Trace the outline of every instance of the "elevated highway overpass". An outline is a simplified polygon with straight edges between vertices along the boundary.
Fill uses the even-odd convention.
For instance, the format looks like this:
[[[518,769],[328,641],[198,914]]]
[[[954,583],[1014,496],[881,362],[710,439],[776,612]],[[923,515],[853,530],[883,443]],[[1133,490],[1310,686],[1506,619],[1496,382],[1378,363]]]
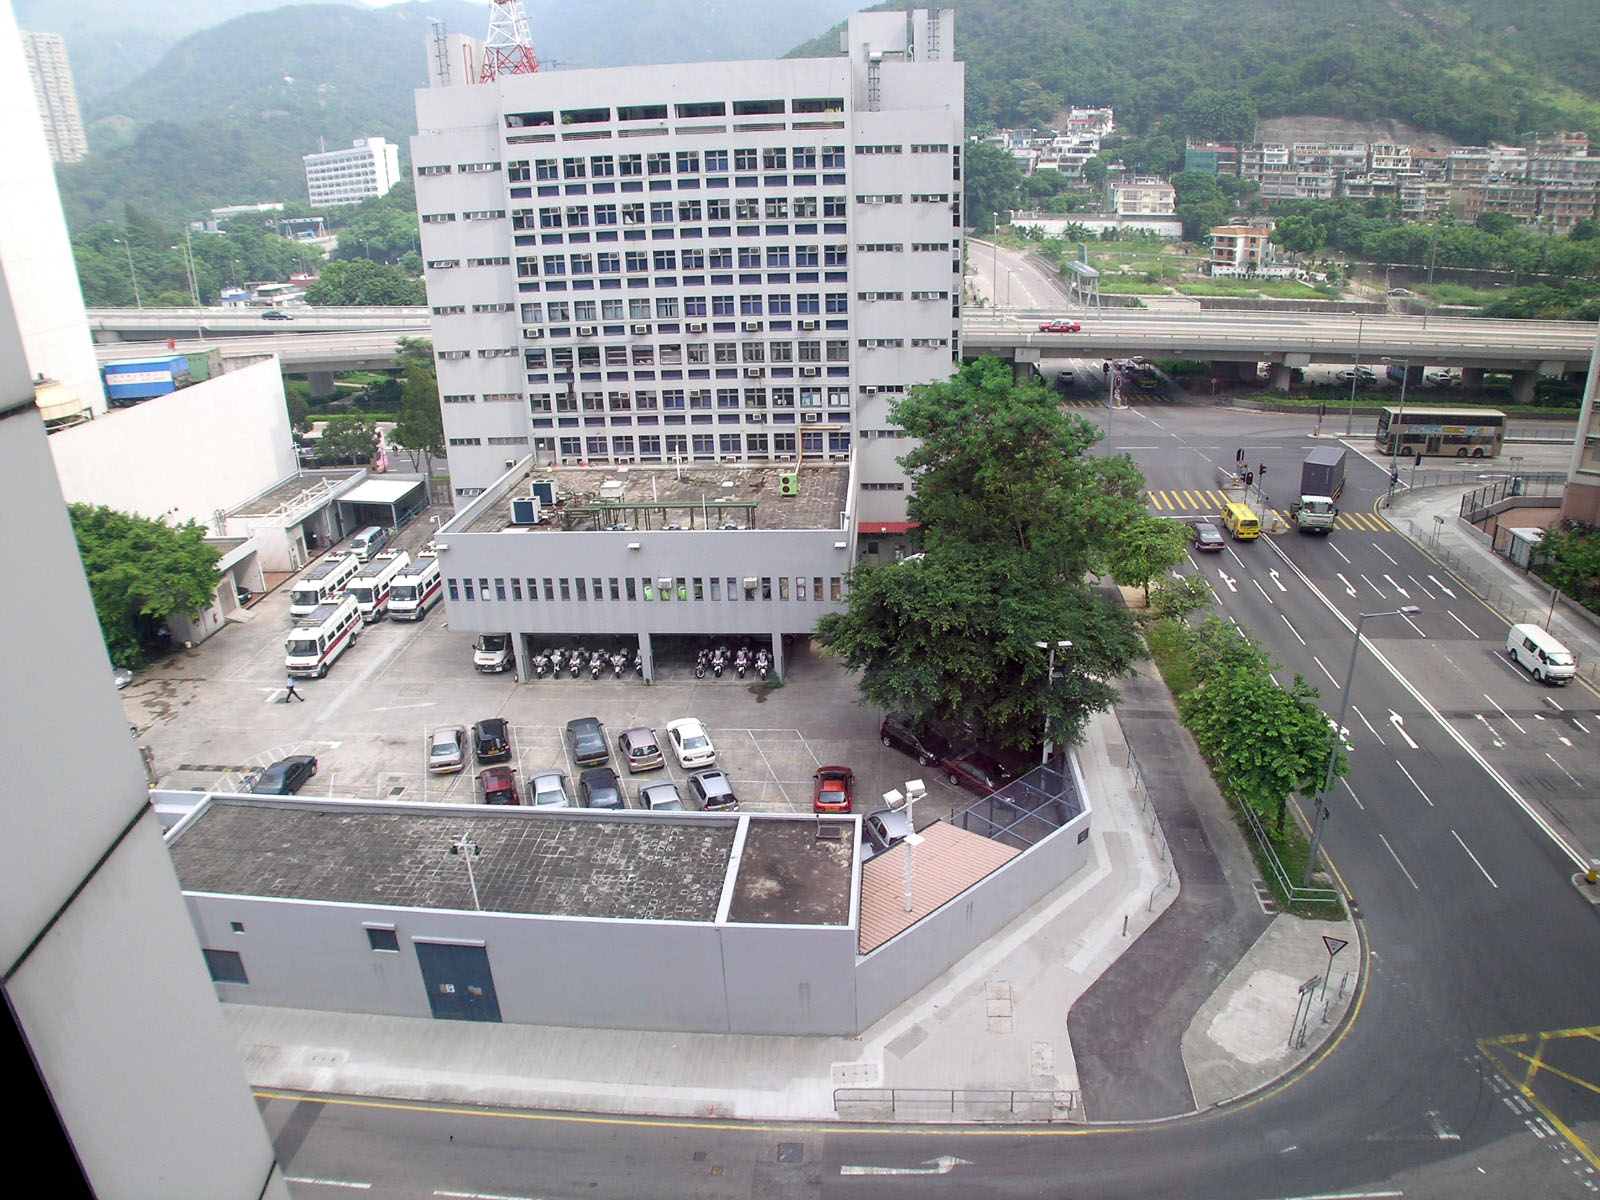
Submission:
[[[1385,358],[1405,359],[1416,365],[1460,368],[1467,377],[1485,370],[1511,372],[1515,389],[1530,399],[1536,377],[1586,369],[1597,346],[1596,326],[1590,323],[1251,311],[1151,312],[1118,308],[1083,313],[1081,333],[1040,333],[1039,322],[1059,316],[1062,310],[970,309],[963,321],[964,347],[969,354],[992,354],[1035,366],[1056,358],[1107,359],[1136,356],[1208,361],[1224,380],[1255,379],[1260,362],[1273,364],[1275,386],[1287,387],[1291,370],[1317,363],[1376,363]],[[89,315],[102,362],[147,354],[171,337],[185,350],[220,344],[230,357],[277,353],[285,371],[323,375],[340,370],[390,368],[400,337],[429,337],[428,311],[420,307],[297,309],[292,320],[264,320],[259,310],[184,309],[92,310]]]

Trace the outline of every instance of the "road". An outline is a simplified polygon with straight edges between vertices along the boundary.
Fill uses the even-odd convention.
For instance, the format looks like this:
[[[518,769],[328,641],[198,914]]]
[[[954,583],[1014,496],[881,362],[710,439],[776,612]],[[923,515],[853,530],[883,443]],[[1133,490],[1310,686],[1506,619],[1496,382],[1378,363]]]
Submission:
[[[1336,712],[1356,615],[1418,604],[1422,615],[1369,619],[1354,681],[1349,734],[1353,770],[1334,796],[1326,845],[1361,918],[1368,976],[1353,1021],[1338,1042],[1299,1077],[1237,1105],[1161,1125],[1096,1129],[724,1125],[271,1097],[262,1102],[290,1174],[307,1196],[362,1182],[377,1196],[853,1196],[1290,1197],[1576,1197],[1596,1190],[1594,1143],[1600,1131],[1600,1022],[1592,987],[1600,918],[1570,881],[1575,856],[1600,845],[1600,819],[1585,795],[1600,763],[1600,698],[1585,690],[1544,691],[1507,667],[1498,651],[1506,625],[1370,511],[1388,476],[1383,466],[1353,456],[1345,512],[1364,517],[1324,540],[1283,533],[1183,565],[1211,582],[1221,611],[1263,642],[1281,664],[1280,681],[1303,674]],[[1238,448],[1286,482],[1308,444],[1303,418],[1163,407],[1115,414],[1129,430],[1121,445],[1143,465],[1155,497],[1189,494],[1195,514]]]

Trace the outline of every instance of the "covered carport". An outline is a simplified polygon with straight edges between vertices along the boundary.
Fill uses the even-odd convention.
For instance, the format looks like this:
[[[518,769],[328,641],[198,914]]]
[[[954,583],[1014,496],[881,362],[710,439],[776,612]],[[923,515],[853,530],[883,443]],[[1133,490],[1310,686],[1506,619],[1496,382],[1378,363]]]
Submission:
[[[413,478],[383,478],[367,480],[337,499],[341,537],[373,525],[398,530],[415,518],[429,504],[426,480]]]

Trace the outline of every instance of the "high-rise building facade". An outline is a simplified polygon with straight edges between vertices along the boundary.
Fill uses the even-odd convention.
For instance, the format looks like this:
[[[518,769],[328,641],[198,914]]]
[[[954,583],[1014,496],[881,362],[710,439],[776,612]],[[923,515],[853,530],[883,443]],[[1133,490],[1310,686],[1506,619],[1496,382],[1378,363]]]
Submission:
[[[314,206],[330,206],[356,203],[387,194],[399,177],[398,146],[380,137],[356,138],[351,148],[303,155],[310,203]]]
[[[888,417],[889,400],[912,384],[946,377],[959,359],[962,241],[963,66],[954,60],[953,10],[861,13],[850,18],[843,57],[545,72],[419,90],[412,154],[452,483],[461,506],[527,454],[553,464],[748,460],[855,461],[862,518],[903,519],[904,479],[894,460],[905,448]]]
[[[65,42],[59,34],[22,31],[22,41],[28,68],[52,161],[60,164],[80,161],[88,152],[87,141]]]

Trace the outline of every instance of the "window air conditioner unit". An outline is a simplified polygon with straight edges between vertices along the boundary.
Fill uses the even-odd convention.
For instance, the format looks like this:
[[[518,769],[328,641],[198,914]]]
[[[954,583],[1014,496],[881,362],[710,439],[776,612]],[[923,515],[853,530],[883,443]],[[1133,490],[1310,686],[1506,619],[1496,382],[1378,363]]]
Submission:
[[[803,376],[819,376],[820,368],[816,366],[805,366],[800,369]]]
[[[649,334],[651,327],[647,324],[634,324],[631,331],[636,335]]]
[[[687,325],[688,332],[693,333],[700,333],[705,331],[706,327],[704,323],[696,322],[692,322]]]
[[[817,412],[803,412],[802,417],[803,423],[820,423],[822,414]]]
[[[750,332],[759,332],[762,328],[762,323],[758,321],[744,321],[743,326],[744,330]]]
[[[525,340],[542,340],[544,336],[544,330],[540,328],[530,328],[524,330],[524,336]]]
[[[759,378],[763,377],[765,373],[763,368],[757,367],[748,367],[746,370],[746,378]]]
[[[878,388],[873,386],[864,387],[864,394],[868,396],[874,396],[878,393]]]
[[[816,330],[818,327],[818,321],[813,319],[811,320],[802,320],[798,322],[799,329],[804,330]]]
[[[591,325],[582,325],[578,327],[578,336],[594,336],[596,332],[596,327]]]
[[[763,413],[754,413],[749,415],[749,421],[752,423],[765,423],[766,419],[766,415]]]

